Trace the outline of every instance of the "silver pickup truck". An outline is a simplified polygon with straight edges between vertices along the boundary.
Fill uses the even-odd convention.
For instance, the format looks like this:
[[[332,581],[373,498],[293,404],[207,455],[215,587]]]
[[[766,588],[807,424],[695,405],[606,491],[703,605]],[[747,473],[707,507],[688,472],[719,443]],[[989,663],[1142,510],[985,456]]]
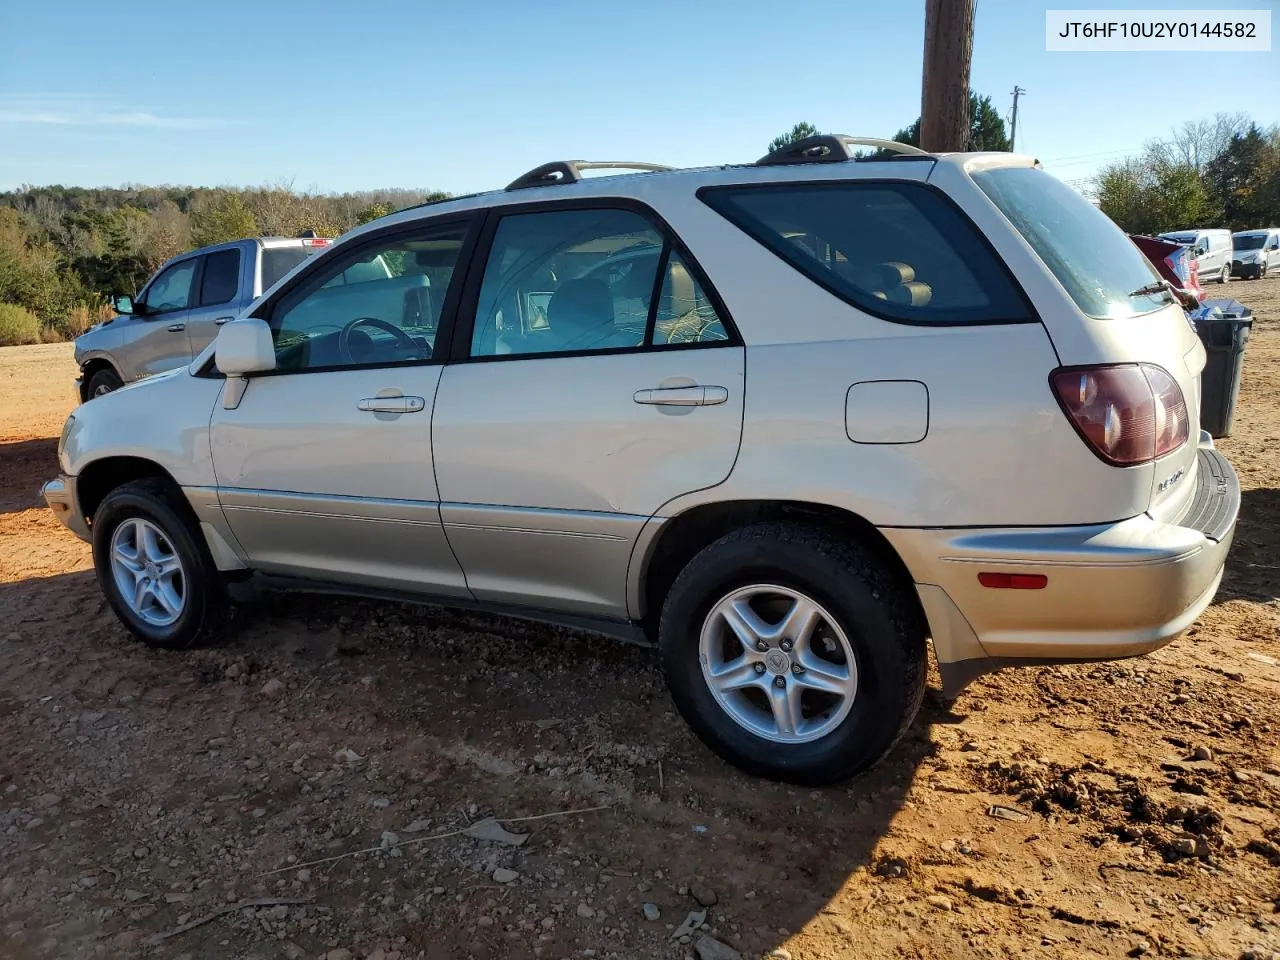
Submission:
[[[162,266],[136,297],[114,296],[111,302],[118,315],[85,333],[75,340],[75,358],[80,371],[75,388],[81,403],[131,382],[188,363],[213,339],[219,326],[232,319],[309,255],[331,244],[328,238],[308,237],[293,238],[269,237],[242,240],[200,248],[176,256]]]

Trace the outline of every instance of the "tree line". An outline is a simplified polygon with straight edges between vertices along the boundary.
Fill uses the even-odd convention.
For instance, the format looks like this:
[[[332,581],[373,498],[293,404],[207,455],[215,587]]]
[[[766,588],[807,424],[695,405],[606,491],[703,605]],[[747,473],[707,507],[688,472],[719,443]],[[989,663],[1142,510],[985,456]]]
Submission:
[[[1212,118],[1186,122],[1165,139],[1152,140],[1137,154],[1102,168],[1094,183],[1100,208],[1128,233],[1152,235],[1179,229],[1224,227],[1235,231],[1256,228],[1280,226],[1280,124],[1262,128],[1245,113],[1219,114]]]
[[[161,264],[178,253],[205,245],[256,236],[297,236],[307,230],[332,238],[358,225],[412,205],[447,198],[447,193],[394,189],[327,195],[298,192],[283,184],[252,189],[126,186],[122,188],[26,187],[0,194],[0,345],[74,338],[93,323],[112,315],[105,299],[113,293],[136,293]]]

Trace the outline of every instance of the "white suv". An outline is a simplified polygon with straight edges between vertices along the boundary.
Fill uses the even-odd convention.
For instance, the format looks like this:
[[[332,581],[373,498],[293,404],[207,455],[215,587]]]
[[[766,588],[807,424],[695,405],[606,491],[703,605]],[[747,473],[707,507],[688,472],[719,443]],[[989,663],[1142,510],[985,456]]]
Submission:
[[[92,542],[101,587],[126,626],[150,645],[185,648],[222,630],[233,599],[281,589],[320,590],[471,606],[599,631],[659,647],[666,678],[683,716],[718,754],[756,774],[812,785],[851,776],[879,759],[911,723],[922,700],[930,638],[947,696],[998,666],[1124,657],[1157,649],[1189,626],[1215,595],[1236,522],[1239,482],[1198,424],[1198,377],[1206,355],[1178,303],[1141,253],[1109,219],[1027,157],[1005,154],[930,155],[905,146],[824,135],[749,164],[583,177],[589,163],[549,163],[501,190],[404,211],[355,231],[282,278],[188,366],[87,402],[67,423],[59,449],[62,473],[43,494],[68,527]],[[881,154],[856,158],[850,147],[871,143]]]

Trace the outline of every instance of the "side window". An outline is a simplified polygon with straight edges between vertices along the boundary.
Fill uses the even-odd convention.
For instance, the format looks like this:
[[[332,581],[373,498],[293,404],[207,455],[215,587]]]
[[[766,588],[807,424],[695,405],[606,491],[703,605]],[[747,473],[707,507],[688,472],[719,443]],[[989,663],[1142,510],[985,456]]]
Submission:
[[[705,202],[797,270],[856,307],[886,319],[914,323],[996,323],[1028,320],[1028,310],[1002,264],[983,242],[975,227],[949,202],[929,188],[913,183],[850,182],[846,183],[717,188],[703,193]]]
[[[650,222],[635,212],[615,209],[591,209],[519,214],[503,217],[496,230],[481,283],[471,347],[471,357],[629,349],[644,346],[658,272],[665,253],[664,239]]]
[[[215,305],[228,302],[235,298],[239,285],[241,254],[240,249],[230,249],[209,254],[206,258],[201,286],[200,305]]]
[[[728,340],[729,336],[713,305],[678,253],[672,249],[667,260],[655,317],[653,345],[723,341]]]
[[[276,304],[270,322],[276,347],[278,370],[295,371],[427,361],[432,358],[443,305],[460,257],[468,229],[467,223],[453,223],[363,246],[352,252],[335,251],[323,266]]]
[[[170,266],[158,276],[145,294],[146,314],[155,314],[185,309],[189,306],[192,283],[198,258],[192,258]]]

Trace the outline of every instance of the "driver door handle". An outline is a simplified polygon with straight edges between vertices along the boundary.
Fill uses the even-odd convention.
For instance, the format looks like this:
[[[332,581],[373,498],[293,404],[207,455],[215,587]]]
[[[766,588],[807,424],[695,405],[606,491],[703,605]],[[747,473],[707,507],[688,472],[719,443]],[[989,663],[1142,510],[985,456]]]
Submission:
[[[167,326],[167,332],[181,332],[185,330],[185,323],[175,323]]]
[[[718,405],[727,402],[728,392],[724,386],[697,386],[666,388],[655,388],[636,391],[633,398],[636,404],[682,406],[695,406]]]
[[[377,397],[360,399],[357,406],[360,411],[380,413],[391,413],[398,414],[420,412],[425,408],[425,399],[417,396],[397,396],[393,397]]]

